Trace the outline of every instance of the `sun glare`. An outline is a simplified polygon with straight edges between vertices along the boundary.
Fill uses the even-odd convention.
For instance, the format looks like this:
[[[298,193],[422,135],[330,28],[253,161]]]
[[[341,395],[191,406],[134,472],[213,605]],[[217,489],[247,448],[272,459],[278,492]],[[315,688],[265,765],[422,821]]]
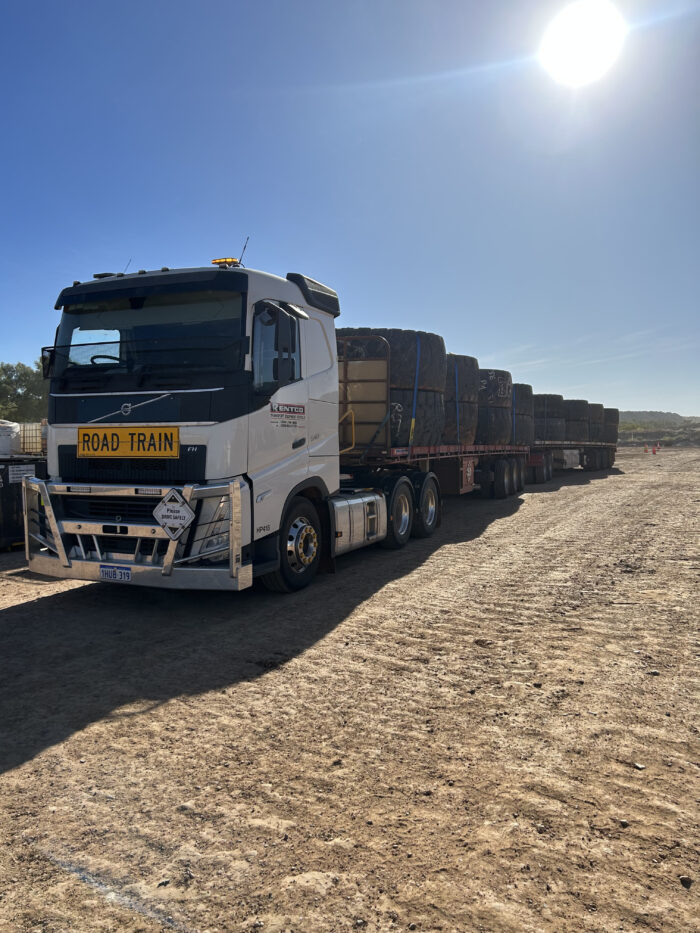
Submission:
[[[538,54],[540,62],[547,72],[558,82],[573,87],[579,87],[600,79],[612,66],[618,57],[628,30],[625,20],[610,0],[577,0],[568,5],[554,18],[545,31]]]

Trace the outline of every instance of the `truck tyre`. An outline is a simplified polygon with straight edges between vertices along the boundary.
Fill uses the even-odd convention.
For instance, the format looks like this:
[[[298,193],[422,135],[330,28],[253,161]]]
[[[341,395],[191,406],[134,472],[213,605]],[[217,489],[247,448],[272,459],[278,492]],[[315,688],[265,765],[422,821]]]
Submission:
[[[554,455],[551,451],[545,453],[544,457],[545,461],[545,481],[549,481],[553,478],[554,466]]]
[[[510,483],[510,491],[509,495],[513,495],[520,491],[520,472],[517,458],[510,458],[508,462],[509,463]]]
[[[289,505],[280,529],[280,569],[260,577],[267,590],[275,592],[290,592],[302,589],[310,584],[316,575],[320,562],[322,541],[321,536],[321,524],[318,513],[312,502],[302,497],[295,497]]]
[[[547,476],[546,455],[544,455],[542,464],[537,464],[533,467],[534,479],[534,484],[541,484],[547,481]]]
[[[387,513],[387,536],[379,543],[384,549],[398,549],[404,547],[410,538],[414,515],[413,492],[410,482],[406,477],[402,477],[393,487],[389,495]]]
[[[431,474],[427,474],[417,493],[417,502],[413,518],[411,533],[414,537],[423,538],[431,536],[439,524],[440,508],[439,490],[436,478]]]
[[[517,491],[523,491],[525,487],[527,479],[527,467],[525,458],[517,458],[518,472],[518,482]]]
[[[494,469],[494,497],[499,499],[505,498],[511,494],[511,475],[510,462],[506,459],[500,459],[496,461]]]
[[[493,498],[493,482],[490,477],[490,471],[483,469],[477,472],[476,480],[479,486],[479,494],[481,498],[488,499]]]

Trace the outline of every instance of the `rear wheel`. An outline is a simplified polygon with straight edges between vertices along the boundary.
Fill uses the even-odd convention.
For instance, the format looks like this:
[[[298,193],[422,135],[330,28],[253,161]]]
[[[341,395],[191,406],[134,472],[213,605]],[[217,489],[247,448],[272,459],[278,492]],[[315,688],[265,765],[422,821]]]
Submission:
[[[382,547],[389,549],[398,549],[403,547],[410,538],[414,514],[413,491],[408,478],[402,477],[393,487],[389,496],[388,508],[387,535],[380,543]]]
[[[517,458],[511,458],[508,460],[510,480],[510,490],[509,495],[513,495],[519,491],[519,471]]]
[[[417,493],[417,504],[414,512],[412,529],[411,533],[414,537],[423,538],[428,537],[433,534],[438,524],[439,518],[439,491],[436,478],[431,474],[426,475]]]
[[[295,497],[289,505],[280,530],[280,565],[279,569],[261,577],[263,584],[270,590],[276,592],[289,592],[302,589],[310,584],[318,571],[321,552],[321,524],[318,513],[313,503],[302,497]]]
[[[513,477],[514,475],[513,492],[516,493],[521,491],[524,489],[525,481],[525,463],[523,458],[513,458]]]
[[[553,471],[554,455],[552,452],[548,452],[544,455],[545,461],[545,481],[550,481],[553,477]]]
[[[541,484],[547,481],[547,473],[545,455],[542,455],[542,462],[537,464],[533,467],[534,481],[535,484]]]
[[[490,476],[490,471],[483,469],[478,472],[477,481],[479,485],[479,490],[481,498],[489,499],[492,498],[493,492],[493,482]]]
[[[504,498],[510,495],[512,490],[511,481],[511,471],[510,462],[505,459],[500,459],[496,461],[494,469],[494,498]]]

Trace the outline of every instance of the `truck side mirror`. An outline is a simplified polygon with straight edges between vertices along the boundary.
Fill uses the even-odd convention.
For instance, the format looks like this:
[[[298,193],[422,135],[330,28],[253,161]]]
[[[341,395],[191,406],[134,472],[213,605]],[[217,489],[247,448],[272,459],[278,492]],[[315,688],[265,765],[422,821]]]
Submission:
[[[55,360],[55,347],[44,347],[41,351],[41,358],[42,374],[44,379],[50,378],[53,372]]]

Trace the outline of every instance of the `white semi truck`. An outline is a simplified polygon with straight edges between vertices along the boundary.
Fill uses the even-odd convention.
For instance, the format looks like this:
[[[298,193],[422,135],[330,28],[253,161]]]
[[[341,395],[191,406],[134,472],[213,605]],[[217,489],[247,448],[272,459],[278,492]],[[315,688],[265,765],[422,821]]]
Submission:
[[[171,588],[242,590],[259,577],[274,591],[299,590],[343,553],[374,543],[400,549],[413,536],[429,536],[440,522],[442,494],[469,492],[478,484],[485,494],[510,495],[523,488],[530,451],[525,447],[392,447],[389,426],[389,350],[382,346],[369,358],[338,357],[334,319],[341,313],[335,291],[296,272],[284,278],[243,267],[231,258],[208,267],[99,275],[62,290],[55,307],[63,310],[54,346],[41,351],[45,375],[50,378],[47,476],[24,477],[26,556],[31,570],[49,576]]]

